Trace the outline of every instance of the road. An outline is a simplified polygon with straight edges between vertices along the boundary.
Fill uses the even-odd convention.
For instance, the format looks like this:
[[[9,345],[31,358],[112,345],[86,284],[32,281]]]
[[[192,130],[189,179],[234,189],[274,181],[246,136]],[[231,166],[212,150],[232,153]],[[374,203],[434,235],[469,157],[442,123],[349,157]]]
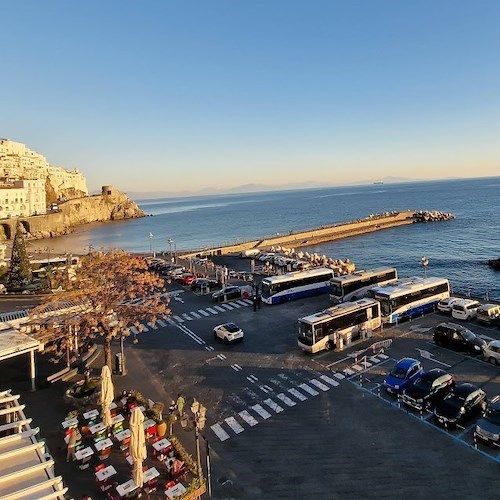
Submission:
[[[389,328],[365,343],[339,353],[331,352],[311,356],[299,351],[296,344],[296,318],[328,307],[328,297],[322,296],[254,310],[248,300],[215,305],[209,296],[200,297],[175,285],[171,286],[183,290],[171,300],[172,317],[139,336],[139,343],[131,348],[146,364],[152,378],[168,395],[184,394],[188,403],[195,397],[207,407],[207,428],[202,432],[211,445],[211,479],[213,498],[325,498],[334,499],[367,498],[498,498],[499,452],[482,446],[476,451],[472,441],[473,421],[462,429],[449,432],[437,427],[430,416],[410,413],[399,407],[397,400],[379,390],[385,375],[399,358],[406,356],[418,357],[426,368],[447,368],[461,380],[476,383],[485,389],[489,398],[500,393],[500,367],[435,346],[432,342],[432,326],[448,318],[433,314],[395,328]],[[213,339],[214,325],[234,320],[245,332],[245,341],[234,345],[226,345]],[[348,356],[383,338],[392,338],[392,346],[381,355],[361,360]],[[500,338],[500,332],[472,324],[471,329],[488,337]]]

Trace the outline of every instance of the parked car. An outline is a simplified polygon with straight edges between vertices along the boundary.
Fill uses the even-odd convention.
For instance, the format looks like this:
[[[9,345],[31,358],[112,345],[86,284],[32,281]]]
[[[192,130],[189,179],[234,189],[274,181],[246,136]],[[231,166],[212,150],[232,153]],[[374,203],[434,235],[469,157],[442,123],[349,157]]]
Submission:
[[[466,420],[485,409],[487,404],[486,393],[481,389],[470,383],[457,383],[450,393],[442,400],[435,405],[434,412],[434,416],[439,423],[443,425],[456,425]]]
[[[480,304],[477,300],[469,299],[461,299],[454,302],[452,306],[452,317],[459,320],[469,321],[477,317],[477,310],[480,306]]]
[[[206,278],[198,278],[194,279],[190,285],[191,290],[198,293],[203,292],[210,292],[214,290],[222,288],[222,284],[218,281]]]
[[[434,368],[420,375],[410,387],[403,391],[402,397],[402,401],[409,406],[418,410],[424,410],[446,396],[455,385],[455,380],[452,375],[439,368]]]
[[[214,336],[216,339],[220,339],[224,341],[224,343],[228,344],[235,341],[239,340],[243,340],[244,336],[244,332],[234,323],[225,323],[220,325],[215,326],[213,330]]]
[[[434,330],[433,339],[436,344],[440,346],[444,346],[459,351],[464,351],[472,355],[480,354],[486,345],[485,341],[463,326],[449,322],[437,325]]]
[[[496,304],[484,304],[477,309],[477,320],[484,323],[489,324],[493,324],[496,319],[500,317],[500,305]]]
[[[175,277],[175,281],[179,284],[184,285],[190,285],[196,278],[193,274],[189,273],[184,273],[180,275]]]
[[[412,385],[415,380],[423,373],[423,368],[421,364],[418,360],[411,358],[401,358],[384,380],[383,384],[387,391],[391,393],[400,393]]]
[[[230,285],[232,286],[227,286],[217,291],[212,294],[213,299],[217,301],[224,301],[241,298],[247,298],[251,296],[252,292],[252,288],[248,286],[241,287],[234,285]]]
[[[438,302],[437,307],[438,311],[446,313],[451,313],[453,303],[461,299],[454,297],[449,297],[442,299]]]
[[[475,437],[485,442],[499,446],[500,446],[500,395],[498,395],[488,404],[481,419],[477,422],[474,433]]]
[[[500,365],[500,340],[494,340],[487,343],[486,344],[483,349],[483,355],[484,359],[490,362],[490,363]]]

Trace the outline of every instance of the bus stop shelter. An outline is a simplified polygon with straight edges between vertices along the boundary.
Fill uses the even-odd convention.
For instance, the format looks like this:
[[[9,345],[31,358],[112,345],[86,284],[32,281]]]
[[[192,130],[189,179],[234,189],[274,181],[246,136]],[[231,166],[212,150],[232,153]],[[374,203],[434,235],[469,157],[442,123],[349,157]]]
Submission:
[[[35,352],[43,350],[43,344],[37,340],[25,334],[14,328],[3,330],[0,331],[0,362],[22,355],[29,354],[30,358],[30,369],[31,389],[34,390],[36,389],[35,383],[36,377],[35,356]]]

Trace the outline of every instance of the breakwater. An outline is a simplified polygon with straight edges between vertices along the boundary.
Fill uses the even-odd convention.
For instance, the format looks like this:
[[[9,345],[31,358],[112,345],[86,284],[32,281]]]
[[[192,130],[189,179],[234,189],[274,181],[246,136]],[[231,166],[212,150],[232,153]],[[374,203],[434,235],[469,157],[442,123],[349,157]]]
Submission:
[[[379,214],[372,214],[362,219],[316,228],[299,232],[291,232],[284,234],[277,233],[270,237],[223,246],[195,250],[181,253],[183,257],[207,257],[221,255],[233,254],[254,248],[262,250],[269,250],[274,246],[284,246],[292,248],[299,248],[350,237],[399,226],[412,224],[417,221],[417,214],[422,212],[410,211],[395,211]]]

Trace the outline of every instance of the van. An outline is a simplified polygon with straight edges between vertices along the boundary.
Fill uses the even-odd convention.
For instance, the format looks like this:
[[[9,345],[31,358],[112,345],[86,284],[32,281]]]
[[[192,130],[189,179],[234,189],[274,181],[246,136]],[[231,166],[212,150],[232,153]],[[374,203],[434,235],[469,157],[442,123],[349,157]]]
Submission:
[[[471,299],[463,299],[457,301],[453,303],[452,308],[452,318],[459,319],[467,321],[474,319],[477,315],[477,310],[480,305],[478,301]]]
[[[494,322],[495,318],[500,317],[500,305],[494,304],[485,304],[480,306],[477,310],[477,319],[484,323],[490,324]]]
[[[241,257],[244,258],[256,257],[260,252],[261,251],[257,248],[251,248],[249,249],[243,250],[241,253]]]

